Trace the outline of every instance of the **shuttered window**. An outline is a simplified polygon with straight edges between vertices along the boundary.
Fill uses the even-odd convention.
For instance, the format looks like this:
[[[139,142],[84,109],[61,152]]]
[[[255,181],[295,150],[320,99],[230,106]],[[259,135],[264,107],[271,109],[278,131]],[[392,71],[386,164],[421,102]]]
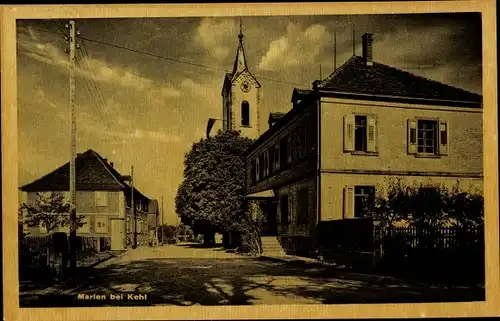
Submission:
[[[408,129],[408,136],[407,140],[408,150],[408,154],[423,155],[448,155],[449,149],[449,123],[446,121],[434,119],[420,119],[408,119],[407,123]]]
[[[377,131],[376,120],[374,116],[358,115],[348,115],[344,117],[344,152],[364,152],[373,153],[377,151],[376,140],[377,142]]]
[[[347,186],[344,188],[343,203],[343,217],[344,219],[353,218],[354,216],[354,187],[352,186]]]

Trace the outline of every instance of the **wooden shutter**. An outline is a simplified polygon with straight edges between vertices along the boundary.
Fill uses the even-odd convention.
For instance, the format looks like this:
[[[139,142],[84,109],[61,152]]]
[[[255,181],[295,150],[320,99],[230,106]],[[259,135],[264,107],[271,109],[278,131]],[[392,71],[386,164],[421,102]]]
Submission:
[[[256,181],[258,182],[260,179],[260,166],[261,166],[260,162],[260,158],[258,156],[255,161],[256,163]]]
[[[288,213],[287,211],[288,218],[288,222],[292,222],[292,212],[294,211],[293,202],[293,194],[289,194],[288,199]]]
[[[408,154],[416,154],[417,150],[417,121],[413,119],[408,119],[408,124],[407,128],[408,128],[407,142],[408,150]]]
[[[376,122],[375,118],[376,117],[370,116],[368,117],[367,118],[367,152],[376,152]]]
[[[440,121],[439,126],[439,154],[442,155],[448,155],[449,147],[449,126],[448,122],[444,121]]]
[[[44,222],[40,222],[39,225],[39,233],[41,234],[45,234],[47,233],[47,229],[45,224]]]
[[[354,151],[354,126],[355,120],[354,115],[348,115],[344,117],[344,151],[348,152],[349,151]]]
[[[344,199],[343,214],[343,219],[352,218],[354,217],[354,187],[352,186],[346,186],[344,189],[344,194],[343,201]]]

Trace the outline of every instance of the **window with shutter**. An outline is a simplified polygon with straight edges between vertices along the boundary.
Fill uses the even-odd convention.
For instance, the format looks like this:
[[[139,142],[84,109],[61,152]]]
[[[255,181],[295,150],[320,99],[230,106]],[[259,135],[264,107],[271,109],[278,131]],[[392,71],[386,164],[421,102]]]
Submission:
[[[344,117],[344,151],[354,151],[354,115],[348,115]]]
[[[371,214],[374,206],[375,198],[374,200],[375,192],[375,186],[354,186],[354,217],[365,217]]]
[[[107,206],[108,204],[108,198],[107,191],[95,191],[95,200],[96,206],[100,207],[103,206]]]
[[[449,149],[449,126],[448,122],[444,121],[440,121],[439,136],[439,154],[442,155],[448,155]]]
[[[107,233],[108,231],[107,222],[107,218],[105,217],[96,217],[95,220],[95,230],[94,228],[95,233]]]
[[[284,170],[285,168],[286,170],[288,159],[287,161],[288,153],[287,149],[288,145],[287,142],[287,138],[282,138],[280,141],[280,169]]]
[[[290,136],[288,136],[286,141],[287,147],[286,146],[287,158],[287,164],[290,164],[292,161],[292,137]]]
[[[408,154],[416,154],[417,150],[417,124],[416,120],[412,119],[408,119],[408,136],[407,138]]]
[[[373,116],[369,116],[368,118],[367,116],[367,140],[366,151],[369,152],[376,152],[376,121],[374,117]]]
[[[354,187],[350,186],[346,186],[344,189],[344,195],[343,199],[344,201],[343,214],[343,218],[345,219],[354,217]]]
[[[39,227],[39,233],[41,234],[45,234],[47,233],[47,229],[45,224],[44,222],[40,222]]]
[[[256,163],[256,181],[258,182],[261,178],[261,174],[260,165],[261,167],[260,161],[260,157],[258,157],[258,159],[257,157],[255,161]]]
[[[272,175],[275,171],[275,166],[274,157],[275,155],[274,150],[274,146],[270,146],[268,150],[269,160],[269,174]]]
[[[275,169],[277,172],[280,168],[280,144],[277,144],[275,147],[274,154],[275,154],[274,158],[275,164]]]

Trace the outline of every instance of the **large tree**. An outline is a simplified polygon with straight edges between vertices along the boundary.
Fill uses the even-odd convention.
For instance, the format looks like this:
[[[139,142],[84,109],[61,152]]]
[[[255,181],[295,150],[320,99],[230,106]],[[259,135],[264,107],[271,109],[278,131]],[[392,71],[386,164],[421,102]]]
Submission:
[[[252,144],[253,140],[240,136],[239,132],[233,131],[219,131],[215,136],[203,139],[193,145],[191,150],[185,156],[184,179],[178,190],[176,198],[176,210],[183,223],[191,226],[196,234],[204,234],[204,244],[209,245],[214,243],[214,232],[227,232],[234,229],[234,225],[244,221],[245,213],[244,197],[245,189],[245,170],[243,152]]]

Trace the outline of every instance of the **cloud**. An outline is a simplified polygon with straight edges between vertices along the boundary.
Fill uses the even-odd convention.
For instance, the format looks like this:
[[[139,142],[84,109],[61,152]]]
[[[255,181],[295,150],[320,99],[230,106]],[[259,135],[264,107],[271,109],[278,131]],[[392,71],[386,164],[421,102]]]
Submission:
[[[330,37],[325,26],[318,24],[314,24],[302,30],[299,24],[291,22],[287,26],[287,30],[285,35],[270,43],[267,53],[265,53],[258,65],[258,69],[266,70],[280,71],[290,67],[297,67],[313,61],[317,61],[318,57],[324,50],[325,44],[328,43]]]
[[[103,131],[102,134],[109,136],[116,137],[124,139],[135,139],[140,140],[144,139],[152,141],[163,142],[167,143],[176,142],[180,142],[180,136],[176,135],[169,134],[165,132],[136,128],[135,130],[131,131]]]
[[[174,97],[179,97],[182,93],[171,84],[167,83],[160,83],[149,78],[144,77],[132,69],[124,67],[111,65],[101,60],[86,57],[84,58],[78,58],[78,65],[77,74],[82,77],[100,82],[116,85],[128,90],[131,89],[148,95],[150,99],[157,100],[163,100]],[[67,71],[69,66],[68,58],[61,49],[49,42],[42,42],[33,30],[29,28],[20,28],[18,39],[19,52],[24,55],[37,60],[41,62],[59,67],[62,71]]]
[[[224,19],[224,20],[209,18],[203,18],[201,21],[196,31],[195,39],[207,52],[211,57],[223,60],[230,54],[232,46],[230,46],[234,41],[236,25],[232,19]]]

